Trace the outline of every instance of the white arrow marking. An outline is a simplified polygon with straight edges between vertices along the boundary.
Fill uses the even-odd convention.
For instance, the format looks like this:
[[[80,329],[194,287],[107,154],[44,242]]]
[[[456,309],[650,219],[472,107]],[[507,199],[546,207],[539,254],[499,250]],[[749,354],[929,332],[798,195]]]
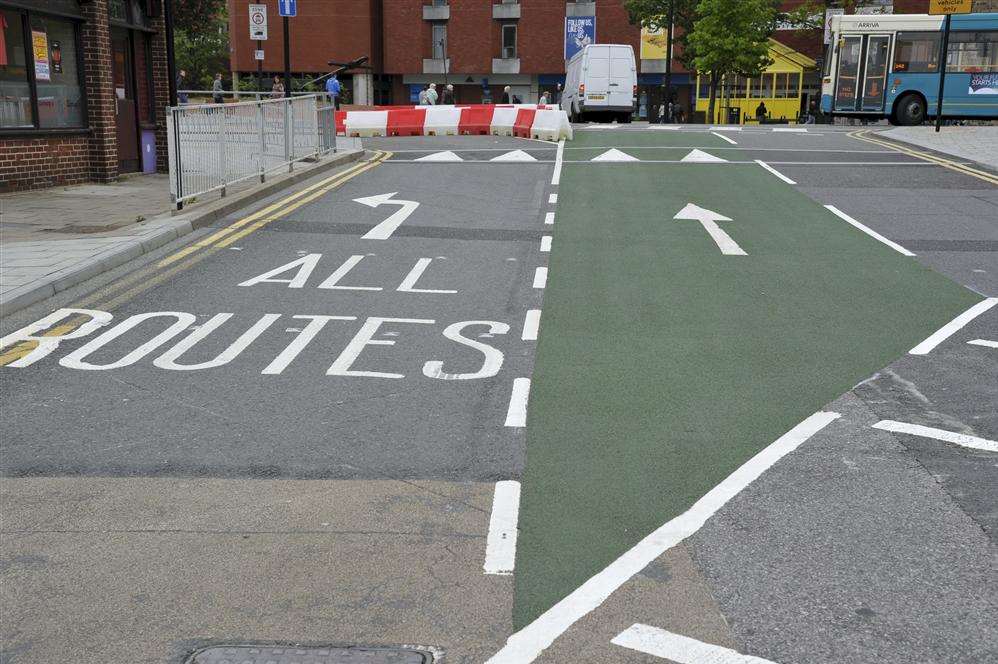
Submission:
[[[414,161],[452,162],[456,162],[463,161],[463,159],[452,151],[441,151],[443,152],[438,152],[418,158]]]
[[[591,161],[623,162],[629,162],[638,161],[640,160],[626,153],[616,149],[611,149],[591,159]]]
[[[390,238],[394,232],[419,206],[419,202],[393,199],[397,192],[385,194],[355,199],[353,201],[374,208],[384,204],[399,205],[401,209],[363,235],[361,239],[369,239],[384,240]]]
[[[493,158],[489,161],[498,162],[522,162],[537,161],[534,157],[527,153],[521,150],[515,150],[503,154]]]
[[[727,217],[690,203],[673,217],[678,220],[698,220],[720,249],[723,255],[747,255],[735,241],[717,225],[716,221],[732,221]]]
[[[720,163],[728,161],[698,149],[694,149],[680,160],[683,162]]]

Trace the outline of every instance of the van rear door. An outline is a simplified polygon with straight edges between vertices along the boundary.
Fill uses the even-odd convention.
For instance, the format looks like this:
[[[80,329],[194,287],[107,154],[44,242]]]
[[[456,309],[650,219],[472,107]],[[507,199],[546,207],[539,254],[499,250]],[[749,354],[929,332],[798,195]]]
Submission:
[[[599,107],[608,105],[608,96],[610,92],[611,75],[610,48],[602,46],[589,46],[586,53],[585,94],[585,107]]]
[[[636,83],[635,62],[632,48],[625,46],[619,46],[615,45],[608,48],[610,59],[610,79],[608,85],[608,106],[629,108],[633,106],[633,98],[634,92],[633,87]]]

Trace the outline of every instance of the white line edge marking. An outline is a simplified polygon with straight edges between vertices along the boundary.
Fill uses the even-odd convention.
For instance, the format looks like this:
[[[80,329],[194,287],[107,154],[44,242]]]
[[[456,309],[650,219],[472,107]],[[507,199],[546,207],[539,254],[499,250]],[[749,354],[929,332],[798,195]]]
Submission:
[[[906,256],[912,257],[917,255],[903,247],[864,225],[832,205],[825,205],[824,207],[834,214],[859,230]]]
[[[937,346],[976,318],[998,304],[998,296],[982,300],[952,320],[908,352],[909,354],[918,355],[924,355],[929,353]]]
[[[726,136],[716,131],[711,131],[710,133],[715,136],[724,140],[733,145],[737,145],[737,142]]]
[[[509,637],[505,646],[485,664],[530,664],[562,634],[581,618],[599,606],[617,589],[659,556],[699,530],[711,516],[784,456],[797,448],[830,423],[840,417],[839,413],[818,411],[797,425],[750,459],[692,505],[687,511],[665,523],[531,623]]]
[[[871,426],[874,428],[895,433],[902,433],[916,436],[936,439],[969,448],[993,452],[998,452],[998,441],[993,441],[977,437],[919,425],[889,420],[882,420]]]
[[[553,193],[549,195],[548,202],[549,204],[553,205],[557,204],[558,197],[558,193]]]
[[[524,322],[521,339],[525,341],[536,341],[538,337],[539,326],[541,314],[541,309],[532,309],[527,311]]]
[[[537,267],[535,271],[533,282],[533,287],[538,289],[542,289],[546,287],[547,273],[547,267]]]
[[[565,140],[561,139],[558,143],[556,154],[555,163],[551,181],[551,186],[556,186],[560,184],[560,180],[563,162],[563,156],[565,145]]]
[[[540,252],[545,253],[549,253],[551,250],[552,240],[552,236],[548,235],[544,235],[541,239],[540,248]]]
[[[544,223],[548,225],[554,224],[555,216],[555,212],[547,212],[545,215]]]
[[[516,427],[521,428],[526,426],[527,410],[528,400],[531,382],[529,378],[516,378],[513,382],[512,390],[505,423],[505,427]]]
[[[517,535],[517,528],[521,486],[519,482],[510,480],[496,482],[487,540],[485,560],[483,567],[485,574],[500,575],[511,575],[514,571]]]
[[[975,339],[967,342],[968,344],[973,345],[992,348],[998,348],[998,341],[987,340],[983,339]]]
[[[768,164],[761,160],[755,160],[757,164],[758,164],[781,180],[788,184],[793,185],[797,184],[794,180],[784,175]]]
[[[646,654],[671,660],[680,664],[702,664],[708,662],[712,664],[776,664],[770,660],[742,654],[736,651],[720,646],[704,642],[644,624],[634,624],[611,640],[612,644]]]

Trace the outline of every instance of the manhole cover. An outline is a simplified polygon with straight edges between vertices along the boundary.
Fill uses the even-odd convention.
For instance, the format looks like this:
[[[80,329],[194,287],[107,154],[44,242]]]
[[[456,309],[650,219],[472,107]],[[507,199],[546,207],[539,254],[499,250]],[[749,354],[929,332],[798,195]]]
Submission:
[[[245,646],[216,646],[204,648],[197,651],[189,657],[186,664],[432,664],[433,657],[430,651],[407,648],[371,647],[280,646],[256,645]]]

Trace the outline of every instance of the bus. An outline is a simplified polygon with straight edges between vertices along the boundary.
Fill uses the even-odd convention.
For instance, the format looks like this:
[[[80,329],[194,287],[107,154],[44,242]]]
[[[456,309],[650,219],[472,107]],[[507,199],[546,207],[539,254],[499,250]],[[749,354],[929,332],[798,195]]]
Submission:
[[[826,116],[875,119],[886,118],[893,124],[916,125],[936,116],[939,82],[939,62],[944,16],[913,15],[840,15],[831,18],[831,42],[825,58],[822,83],[821,109]],[[998,119],[998,13],[952,15],[948,50],[942,116],[957,119]]]

